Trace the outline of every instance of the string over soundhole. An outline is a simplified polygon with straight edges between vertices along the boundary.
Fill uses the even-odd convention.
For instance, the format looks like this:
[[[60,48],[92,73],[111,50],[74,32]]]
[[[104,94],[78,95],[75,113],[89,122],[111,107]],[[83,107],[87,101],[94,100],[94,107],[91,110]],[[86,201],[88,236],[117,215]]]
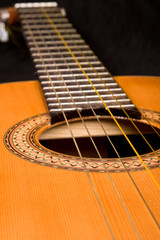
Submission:
[[[120,130],[111,118],[99,117],[100,123],[93,117],[88,118],[84,118],[85,126],[80,119],[75,119],[70,122],[70,127],[78,145],[83,157],[92,158],[99,158],[99,152],[101,157],[104,158],[130,157],[135,156],[135,153],[128,143]],[[45,146],[45,147],[54,151],[68,155],[79,156],[75,145],[67,125],[63,122],[50,128],[41,134],[40,139],[40,143]],[[137,150],[139,154],[146,154],[152,151],[136,130],[129,120],[125,119],[119,119],[119,123]],[[143,134],[147,140],[156,151],[159,146],[159,138],[155,133],[150,126],[139,121],[136,121],[136,125]],[[85,127],[86,126],[89,132],[88,133]],[[96,147],[98,151],[97,153]]]

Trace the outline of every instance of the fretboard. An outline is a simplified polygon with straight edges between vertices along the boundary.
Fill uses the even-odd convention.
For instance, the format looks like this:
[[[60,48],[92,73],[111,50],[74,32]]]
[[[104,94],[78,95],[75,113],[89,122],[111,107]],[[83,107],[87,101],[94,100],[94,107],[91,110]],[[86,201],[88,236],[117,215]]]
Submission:
[[[126,109],[135,109],[135,107],[120,87],[81,37],[72,25],[64,15],[62,10],[58,8],[56,3],[31,4],[27,3],[25,4],[16,4],[22,25],[24,34],[34,61],[37,72],[51,116],[63,111],[65,112],[84,109],[88,109],[91,107],[95,109],[102,108],[106,108],[104,102],[108,108],[117,109],[122,107]]]

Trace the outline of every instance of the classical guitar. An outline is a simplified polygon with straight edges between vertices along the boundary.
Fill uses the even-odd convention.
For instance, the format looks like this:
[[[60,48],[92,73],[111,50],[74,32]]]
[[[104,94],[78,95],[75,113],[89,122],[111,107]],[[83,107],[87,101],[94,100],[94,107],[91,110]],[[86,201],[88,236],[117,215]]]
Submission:
[[[32,81],[1,84],[0,89],[1,103],[0,101],[1,113],[0,132],[1,136],[0,185],[0,239],[9,239],[13,240],[28,239],[113,239],[160,239],[160,171],[159,167],[160,151],[159,147],[160,109],[159,95],[160,81],[158,77],[133,77],[126,76],[113,78],[93,52],[69,22],[64,13],[55,3],[27,3],[15,5],[23,28],[23,32],[33,58],[39,81]]]

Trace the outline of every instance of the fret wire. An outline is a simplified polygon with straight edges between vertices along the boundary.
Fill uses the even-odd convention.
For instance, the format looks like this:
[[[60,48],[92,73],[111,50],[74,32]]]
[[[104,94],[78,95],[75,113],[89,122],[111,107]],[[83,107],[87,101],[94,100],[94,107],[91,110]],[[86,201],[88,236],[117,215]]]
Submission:
[[[77,78],[75,77],[76,80],[72,79],[70,80],[66,80],[65,78],[65,81],[69,83],[73,83],[78,81],[79,82],[83,82],[88,83],[88,81],[84,78]],[[114,80],[110,79],[112,78],[106,77],[105,76],[104,81],[107,81],[107,83],[113,83],[119,85],[116,83],[112,81]],[[100,82],[98,80],[100,79],[96,78],[93,78],[92,81],[96,83],[96,82]],[[43,80],[45,81],[40,82],[44,84],[50,82],[46,80]],[[55,80],[51,81],[54,83],[57,83],[57,81]],[[58,83],[60,81],[59,79]],[[74,68],[73,69],[74,71]]]
[[[22,15],[21,17],[21,21],[23,24],[26,23],[25,20],[26,21],[28,22],[27,23],[32,24],[31,17],[33,17],[33,14],[28,14],[26,15]],[[47,22],[46,18],[45,18],[44,14],[37,13],[36,16],[35,22],[37,22],[35,23],[39,22],[39,18],[40,20],[43,19],[43,22]],[[54,13],[49,13],[49,15],[52,19],[53,16],[55,19],[60,16],[61,20],[62,19],[62,15],[58,12],[56,14],[56,12]],[[67,18],[63,18],[64,21],[67,22],[68,22],[68,19]]]
[[[58,36],[56,35],[51,36],[47,35],[46,36],[45,34],[44,39],[58,39],[59,40]],[[72,38],[73,37],[78,40],[79,40],[80,36],[79,34],[72,34]],[[28,40],[32,40],[32,38],[30,36],[26,36],[27,41]],[[40,39],[41,40],[40,36],[34,36],[36,41],[36,39]],[[65,37],[64,34],[63,36]]]
[[[92,101],[94,100],[90,101],[88,100],[87,102],[91,104],[92,103],[101,103],[100,99],[99,101]],[[75,102],[76,105],[86,104],[86,102]],[[59,103],[49,103],[48,106],[55,106]],[[73,103],[69,102],[70,103],[67,102],[63,103],[60,104],[64,105],[68,105],[66,104],[70,105]],[[115,102],[115,100],[105,100],[106,103],[109,102],[107,103],[111,102]],[[125,101],[125,102],[130,100],[123,100],[123,99],[120,101]]]
[[[140,192],[132,178],[131,179],[134,185],[138,191],[140,195],[141,196],[143,201],[145,201]],[[155,220],[155,219],[152,213],[149,208],[150,207],[147,207],[153,218]],[[129,172],[128,174],[130,175]],[[127,170],[127,172],[128,172],[128,171]],[[146,204],[146,206],[147,206],[147,205]],[[157,221],[155,221],[155,222],[156,222]]]
[[[61,69],[60,68],[61,72],[66,72],[71,70],[64,68],[66,69]],[[48,72],[57,72],[57,70],[53,69],[48,69]],[[38,73],[43,73],[41,74],[45,73],[45,70],[37,70]],[[103,68],[101,67],[95,67],[95,69],[101,71],[99,70],[103,70]],[[73,68],[73,72],[74,70],[75,72],[80,71],[79,68]],[[85,71],[90,71],[90,68],[86,67],[88,68],[84,67]],[[107,78],[112,80],[112,78],[109,77]],[[53,65],[52,66],[53,68]]]
[[[86,172],[91,185],[94,192],[99,205],[106,222],[110,232],[113,239],[115,239],[113,232],[108,220],[105,212],[99,198],[95,188],[93,182],[91,178],[88,170],[86,166],[85,162],[83,158],[80,150],[78,146],[75,138],[73,134],[72,129],[71,129],[67,118],[65,112],[64,112],[60,102],[58,98],[58,97],[57,95],[57,100],[59,101],[61,108],[62,113],[64,117],[66,123],[68,127],[68,128],[73,140],[79,155]],[[48,73],[48,78],[50,79],[51,83],[52,86],[55,93],[56,95],[56,90],[55,92],[54,87],[51,80],[49,75]],[[41,56],[42,62],[45,68],[45,62],[44,64],[43,59]],[[34,39],[34,35],[33,38],[34,42],[35,41]],[[38,50],[38,45],[37,48]],[[40,52],[39,53],[40,55]],[[47,70],[46,71],[47,73]]]
[[[46,32],[45,28],[46,29],[49,30],[47,31],[53,30],[50,25],[44,24],[39,24],[35,25],[31,25],[31,29],[33,30],[36,29],[35,32],[36,34],[38,32],[37,28],[39,27],[40,31],[45,31]],[[66,28],[67,25],[68,29],[67,28],[68,32],[70,29],[72,32],[72,25],[68,23],[66,23],[64,24]],[[60,23],[58,24],[57,25],[60,30],[64,30],[62,29],[63,25],[63,24]],[[23,30],[24,28],[24,32],[27,28],[28,27],[24,25]]]
[[[34,31],[34,35],[39,34],[41,32],[43,34],[53,33],[51,34],[55,33],[54,32],[53,28],[52,30],[36,30]],[[66,33],[66,32],[74,34],[75,34],[78,32],[74,29],[67,29],[66,31],[62,29],[60,29],[61,34],[62,33]],[[24,34],[26,35],[31,33],[30,32],[26,30],[24,30]]]
[[[37,57],[38,56],[39,57],[38,53],[31,53],[33,57]],[[42,56],[50,56],[49,53],[41,53]],[[92,52],[86,51],[84,52],[90,56],[92,55]],[[69,56],[69,53],[67,52],[62,52],[63,55]],[[56,53],[52,52],[52,55],[53,53],[55,57],[58,57],[58,54],[55,52]],[[78,56],[79,55],[81,54],[77,52],[74,52],[74,54]],[[104,74],[106,74],[105,72]]]
[[[84,85],[85,84],[81,85],[81,89],[82,88],[90,87],[91,86],[86,84]],[[59,89],[60,88],[61,89],[62,87],[62,89],[66,87],[64,86],[55,86],[54,85],[55,89]],[[51,89],[53,88],[48,86],[47,87],[43,87],[44,90]],[[68,88],[76,88],[76,86],[74,85],[69,85]],[[103,86],[103,85],[98,84],[94,84],[96,87]],[[115,83],[111,84],[113,83],[110,84],[113,85],[118,85]],[[129,101],[131,100],[127,99],[125,100]],[[116,101],[115,99],[114,101]]]
[[[52,47],[54,46],[50,47],[48,45],[48,49],[53,50],[57,50],[56,47]],[[81,49],[86,49],[89,47],[87,46],[83,46],[82,44]],[[44,47],[39,47],[40,50],[48,50]],[[29,51],[33,51],[36,49],[33,47],[29,49],[31,50]],[[77,48],[77,47],[73,45],[74,46],[69,46],[73,49]],[[63,49],[64,51],[65,47],[61,47],[61,51]],[[59,47],[60,47],[60,46],[59,45]]]
[[[27,24],[25,23],[31,24],[30,26],[32,26],[32,22],[30,19],[31,19],[31,17],[33,14],[28,14],[26,15],[21,17],[21,20],[22,24]],[[45,16],[39,13],[34,14],[37,15],[36,16],[36,18],[34,22],[36,23],[43,22],[43,23],[47,22],[46,18],[44,17]],[[58,12],[56,13],[52,13],[54,14],[50,13],[49,15],[52,20],[52,17],[59,19],[63,19],[62,21],[66,22],[70,22],[65,18],[63,18],[61,14]]]
[[[72,80],[66,80],[64,81],[68,83],[79,82],[87,82],[88,84],[88,81],[84,78],[85,79],[81,78],[83,79],[77,79],[77,77],[75,81],[74,79]],[[42,79],[41,84],[46,84],[50,82],[46,80],[43,81]],[[112,82],[112,79],[108,78],[104,78],[105,81],[108,81],[109,84],[111,80]],[[91,80],[94,82],[97,82],[98,80],[99,79],[95,78]],[[57,81],[58,80],[52,80],[52,83],[57,83]],[[60,81],[61,80],[58,81],[59,83]],[[112,95],[111,93],[110,95]]]
[[[56,65],[59,66],[66,66],[66,64],[64,63],[57,63],[55,64],[45,64],[46,67],[52,67]],[[77,67],[77,64],[75,63],[67,63],[67,65],[72,65],[72,67],[75,66]],[[39,66],[39,68],[43,66],[41,64],[37,64],[34,66],[38,68]],[[96,63],[92,62],[93,65],[98,65],[101,63],[98,62],[94,62]],[[87,64],[89,63],[86,62],[82,63],[82,65],[89,65]]]
[[[84,44],[84,41],[78,40],[76,40],[76,44],[77,42],[80,46],[80,44]],[[60,41],[56,40],[58,41],[54,41],[55,42],[58,44],[61,44],[63,47],[64,44]],[[52,45],[53,43],[53,41],[49,41],[47,41],[48,46],[49,45]],[[32,42],[28,42],[28,43],[29,46],[33,46],[35,44]],[[40,42],[37,41],[37,45],[40,46],[38,45],[43,45],[42,42],[38,41]],[[65,41],[68,43],[72,43],[72,41]]]
[[[82,96],[71,96],[75,99],[78,98],[76,99],[87,98],[91,98],[91,99],[99,97],[96,95],[92,95],[90,96],[84,96],[86,97]],[[66,98],[68,97],[59,97],[59,99],[64,100],[68,99]],[[56,98],[49,98],[45,99],[49,101],[50,100],[56,100]],[[125,96],[125,93],[121,93],[123,94],[116,94],[119,96],[120,95],[121,96]],[[103,95],[103,97],[108,97],[106,96],[111,97],[112,95],[107,96],[109,95],[105,96],[107,95]]]
[[[83,90],[84,93],[93,93],[91,92],[95,93],[95,91],[93,90]],[[103,93],[104,92],[108,92],[108,89],[101,89],[98,91]],[[76,91],[69,91],[72,93],[81,93],[80,89],[78,92],[78,90]],[[119,88],[115,88],[114,91],[121,91],[121,89]],[[65,93],[63,90],[62,92],[58,92],[64,94]],[[133,104],[130,105],[135,106]],[[117,106],[118,108],[118,105]],[[119,105],[119,107],[120,107],[120,106]]]
[[[75,73],[74,76],[77,77],[82,77],[85,75],[82,73]],[[70,77],[73,75],[69,73],[67,74],[63,74],[63,77]],[[94,73],[87,73],[89,77],[90,76],[91,77],[92,75],[92,77],[97,75]],[[58,77],[58,73],[57,76],[55,73],[54,75],[50,75],[51,78],[54,78]],[[47,78],[47,76],[43,75],[41,75],[41,78]],[[106,74],[108,76],[106,72],[104,73],[102,73],[100,74],[105,76]],[[103,81],[102,84],[104,84]],[[109,89],[108,90],[109,92]]]
[[[66,83],[70,83],[68,84],[68,88],[73,89],[77,88],[77,86],[73,84],[73,80],[72,82],[69,82],[69,80],[65,80]],[[48,81],[44,82],[46,81],[42,81],[44,91],[45,90],[53,89],[49,86],[45,86],[48,85],[49,82]],[[91,86],[90,85],[85,83],[84,85],[84,82],[84,81],[79,81],[77,82],[81,83],[83,82],[83,84],[81,84],[81,87],[86,89],[87,88],[91,88]],[[56,85],[57,83],[57,81],[52,81],[53,85],[54,83],[55,89],[61,89],[65,88],[64,86]],[[107,83],[109,87],[110,86],[117,86],[117,84],[115,83]],[[103,87],[103,85],[99,83],[97,84],[98,83],[93,84],[97,87]],[[58,81],[58,85],[60,83],[63,83],[63,81]],[[130,101],[128,98],[125,100]],[[76,83],[75,81],[74,83]],[[116,101],[115,99],[114,101]]]
[[[96,92],[99,96],[104,105],[107,109],[111,116],[114,120],[117,126],[118,126],[122,133],[125,137],[127,141],[132,148],[134,152],[135,152],[137,156],[140,160],[143,165],[153,181],[159,190],[160,190],[160,186],[159,184],[148,168],[139,154],[132,143],[129,139],[125,133],[123,129],[118,122],[114,116],[111,111],[105,103],[102,98],[99,94],[97,90],[94,86],[92,82],[90,80],[88,76],[85,72],[80,64],[74,54],[71,50],[68,45],[65,41],[63,37],[56,27],[53,22],[49,17],[47,14],[47,12],[42,8],[43,11],[46,16],[46,17],[53,27],[61,39],[64,43],[64,44],[70,53],[71,55],[77,63],[81,69],[82,71],[86,76],[86,77],[89,81]]]
[[[65,57],[66,60],[70,60],[73,61],[73,58],[71,57]],[[81,60],[85,59],[82,57],[77,57],[77,58],[81,63]],[[44,61],[48,61],[47,62],[52,60],[49,58],[44,58]],[[55,61],[60,61],[63,59],[58,58],[54,58]],[[92,59],[92,60],[96,58],[93,56],[89,56],[88,59]],[[34,62],[38,62],[41,60],[37,59],[34,59]]]

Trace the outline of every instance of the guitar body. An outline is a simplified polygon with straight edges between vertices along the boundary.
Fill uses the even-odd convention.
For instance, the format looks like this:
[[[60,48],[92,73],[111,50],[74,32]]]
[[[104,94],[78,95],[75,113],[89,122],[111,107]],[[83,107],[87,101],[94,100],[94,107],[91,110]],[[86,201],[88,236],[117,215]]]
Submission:
[[[0,87],[0,94],[1,98],[0,107],[1,111],[0,134],[1,163],[0,168],[0,239],[13,239],[17,240],[26,239],[93,239],[112,239],[113,237],[109,228],[111,227],[115,239],[138,239],[138,234],[144,239],[160,239],[160,233],[156,223],[160,223],[160,194],[158,189],[146,170],[130,171],[131,176],[138,187],[143,197],[143,201],[127,172],[109,172],[112,178],[129,214],[128,216],[118,195],[107,174],[98,172],[90,172],[90,176],[109,222],[108,227],[91,185],[86,173],[82,171],[73,171],[44,166],[29,161],[13,154],[7,149],[3,141],[5,135],[8,129],[24,119],[47,112],[47,107],[45,103],[40,85],[38,81],[31,81],[29,82],[22,82],[2,84]],[[160,112],[159,92],[160,86],[160,77],[116,77],[115,79],[124,90],[132,101],[138,108],[147,110],[152,113],[156,112]],[[157,167],[149,170],[160,184],[160,169]],[[152,124],[160,128],[158,120],[153,119]],[[155,222],[144,202],[146,202],[153,214],[156,221]]]

